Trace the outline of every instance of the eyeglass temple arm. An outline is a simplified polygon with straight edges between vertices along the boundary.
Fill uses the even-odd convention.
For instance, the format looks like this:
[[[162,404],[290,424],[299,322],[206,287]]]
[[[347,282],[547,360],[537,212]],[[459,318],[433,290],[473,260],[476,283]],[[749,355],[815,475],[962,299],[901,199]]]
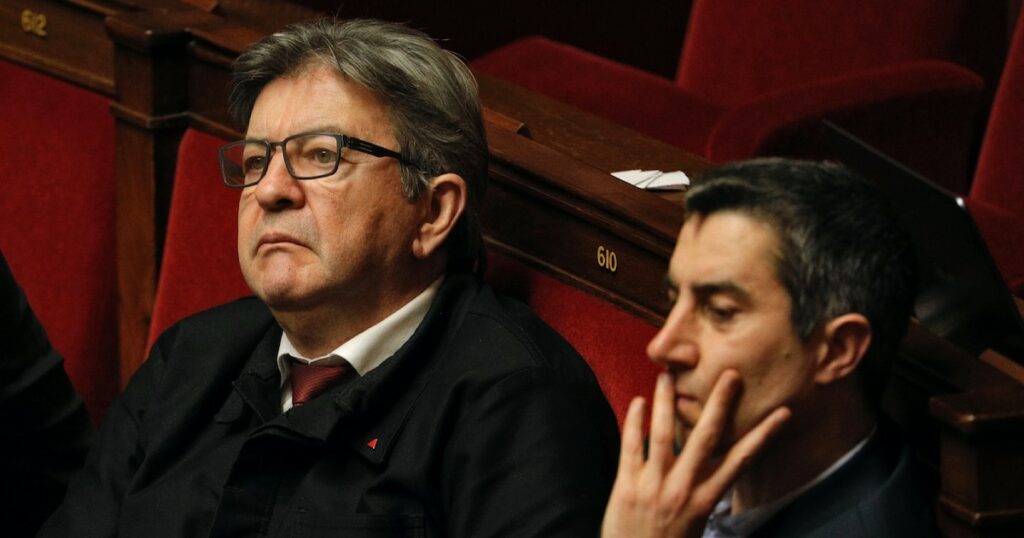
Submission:
[[[343,140],[343,145],[351,149],[379,157],[391,157],[395,158],[401,162],[423,171],[429,171],[431,170],[409,160],[399,153],[355,137],[345,136]]]
[[[400,153],[390,150],[369,142],[364,141],[359,138],[344,136],[344,146],[360,152],[380,157],[393,157],[403,161],[405,159]]]

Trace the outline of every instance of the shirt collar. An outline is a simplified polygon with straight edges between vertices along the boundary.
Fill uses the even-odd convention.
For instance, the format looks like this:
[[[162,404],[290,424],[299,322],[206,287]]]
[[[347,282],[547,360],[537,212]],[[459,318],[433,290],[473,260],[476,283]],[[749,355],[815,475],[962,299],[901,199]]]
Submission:
[[[822,482],[835,473],[854,457],[864,449],[870,439],[876,434],[877,426],[862,440],[811,481],[771,502],[736,514],[731,514],[732,487],[728,490],[716,506],[708,522],[703,535],[704,538],[728,538],[749,536],[802,494]]]
[[[374,369],[395,353],[412,335],[425,318],[431,304],[436,296],[444,278],[443,274],[416,297],[379,322],[356,335],[329,353],[320,357],[310,358],[304,356],[295,349],[286,334],[282,332],[277,358],[277,365],[280,372],[282,385],[287,381],[290,375],[289,357],[308,363],[323,361],[327,364],[346,362],[361,376]]]

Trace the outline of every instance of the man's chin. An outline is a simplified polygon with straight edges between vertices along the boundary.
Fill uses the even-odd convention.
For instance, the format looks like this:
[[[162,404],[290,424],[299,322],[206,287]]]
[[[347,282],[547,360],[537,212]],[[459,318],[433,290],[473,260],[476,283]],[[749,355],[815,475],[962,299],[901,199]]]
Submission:
[[[250,288],[254,294],[275,311],[286,312],[309,308],[311,300],[311,294],[302,292],[301,288],[289,280],[269,279],[265,278],[254,282],[248,282]]]
[[[270,291],[272,292],[257,293],[256,295],[272,310],[279,312],[290,312],[308,310],[312,307],[312,299],[310,296],[286,291]]]

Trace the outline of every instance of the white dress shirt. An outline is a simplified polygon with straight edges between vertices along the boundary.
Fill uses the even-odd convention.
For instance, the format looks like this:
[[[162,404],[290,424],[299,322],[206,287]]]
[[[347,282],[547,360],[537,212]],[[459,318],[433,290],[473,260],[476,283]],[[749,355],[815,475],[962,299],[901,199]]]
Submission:
[[[408,341],[425,317],[443,281],[443,274],[419,295],[379,322],[353,337],[331,352],[320,357],[310,358],[304,356],[296,350],[285,333],[282,334],[277,357],[277,365],[280,372],[281,384],[281,401],[283,411],[288,411],[292,406],[292,393],[290,379],[290,358],[311,364],[324,361],[320,364],[328,365],[346,363],[360,376],[379,366]]]

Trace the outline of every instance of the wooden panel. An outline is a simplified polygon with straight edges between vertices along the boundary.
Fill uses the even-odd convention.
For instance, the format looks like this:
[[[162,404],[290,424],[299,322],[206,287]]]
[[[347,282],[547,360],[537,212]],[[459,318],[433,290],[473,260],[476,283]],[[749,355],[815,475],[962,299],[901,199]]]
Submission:
[[[660,324],[667,313],[663,280],[683,215],[681,192],[651,194],[612,178],[609,172],[634,169],[682,170],[695,177],[711,166],[708,161],[609,121],[487,75],[477,74],[482,102],[486,108],[522,124],[529,141],[494,128],[487,131],[492,154],[491,181],[483,215],[487,239],[572,284],[605,299],[654,324]],[[615,262],[608,262],[609,252],[614,253]],[[599,249],[605,264],[598,259]]]
[[[238,54],[259,38],[262,34],[248,28],[226,22],[209,30],[199,29],[192,32],[196,39],[190,46],[189,76],[190,114],[193,125],[213,134],[230,139],[241,137],[227,110],[231,78],[231,64]]]
[[[1024,530],[1024,465],[1020,465],[1024,452],[1024,386],[991,388],[937,398],[932,401],[932,412],[943,424],[941,448],[941,470],[942,490],[939,498],[941,527],[948,536],[982,537],[1019,537]]]
[[[1,0],[0,5],[0,54],[16,62],[107,95],[114,95],[113,48],[106,36],[103,26],[103,18],[107,13],[90,10],[70,3],[41,0]]]
[[[22,65],[107,95],[115,95],[113,46],[104,29],[104,17],[115,13],[136,11],[145,8],[154,8],[177,4],[172,0],[109,1],[72,0],[68,1],[45,0],[0,0],[0,55]]]
[[[201,11],[189,9],[172,11],[123,13],[110,17],[106,26],[116,47],[115,65],[120,93],[111,108],[116,119],[117,153],[116,159],[118,283],[120,300],[121,362],[121,381],[125,384],[143,360],[152,310],[173,181],[177,148],[188,121],[187,110],[188,103],[186,47],[191,38],[186,29],[219,22],[218,18]]]
[[[929,406],[932,396],[964,393],[976,390],[998,387],[1007,388],[1017,386],[1016,382],[995,368],[980,361],[916,323],[912,322],[900,346],[898,356],[893,364],[889,383],[883,399],[883,411],[892,419],[902,426],[912,444],[918,448],[919,455],[931,468],[938,469],[939,463],[940,428],[938,422],[932,419]]]
[[[667,313],[663,282],[676,233],[682,222],[682,208],[651,195],[540,144],[502,129],[490,128],[488,134],[492,154],[490,183],[484,202],[482,219],[485,235],[490,242],[574,285],[616,304],[654,324],[659,324]]]

